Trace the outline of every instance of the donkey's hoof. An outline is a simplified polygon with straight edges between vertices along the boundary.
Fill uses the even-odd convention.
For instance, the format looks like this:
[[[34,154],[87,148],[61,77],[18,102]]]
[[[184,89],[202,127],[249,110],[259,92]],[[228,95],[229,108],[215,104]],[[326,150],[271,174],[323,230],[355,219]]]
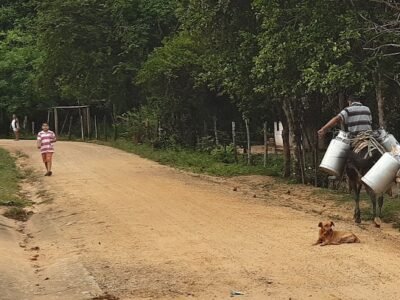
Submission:
[[[374,220],[374,222],[375,226],[379,228],[380,227],[381,227],[382,222],[380,218],[379,217],[375,217]]]
[[[355,223],[360,224],[361,222],[361,218],[360,217],[356,217],[355,219]]]

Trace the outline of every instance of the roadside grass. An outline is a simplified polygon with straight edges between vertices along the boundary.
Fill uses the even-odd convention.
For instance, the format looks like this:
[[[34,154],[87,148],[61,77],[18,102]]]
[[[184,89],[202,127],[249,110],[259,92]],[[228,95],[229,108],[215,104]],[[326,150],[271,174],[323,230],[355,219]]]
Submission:
[[[15,153],[15,155],[19,158],[29,158],[29,156],[23,152],[19,150],[18,149]]]
[[[20,221],[25,222],[28,220],[31,213],[30,213],[26,211],[21,207],[12,207],[7,210],[6,211],[3,215],[8,218]]]
[[[204,173],[210,175],[227,177],[245,175],[254,175],[281,176],[283,165],[283,158],[279,155],[269,155],[268,162],[266,168],[262,164],[261,157],[256,155],[253,158],[254,164],[249,166],[245,163],[243,158],[239,154],[239,163],[225,163],[220,161],[208,153],[185,149],[164,149],[158,150],[149,145],[143,144],[135,144],[126,140],[118,140],[108,142],[96,141],[96,143],[117,148],[163,164],[196,173]]]
[[[5,206],[11,206],[22,207],[26,205],[28,202],[18,196],[19,186],[18,187],[19,181],[23,175],[17,168],[15,163],[15,159],[11,157],[9,153],[3,149],[0,149],[0,205]]]
[[[345,203],[349,203],[354,201],[353,197],[351,194],[340,191],[328,189],[320,188],[315,188],[315,189],[312,193],[312,194],[320,197],[326,200],[331,200],[335,201],[339,205]],[[360,197],[361,201],[367,197],[369,197],[364,193],[362,193]]]
[[[28,220],[29,216],[33,213],[28,212],[23,208],[31,203],[25,199],[19,190],[19,182],[23,179],[30,179],[33,175],[33,169],[27,169],[21,170],[17,168],[15,160],[8,152],[3,149],[0,149],[0,206],[4,206],[8,207],[3,214],[5,217],[24,222]],[[27,158],[27,155],[18,151],[16,153],[16,157],[21,158]]]
[[[22,130],[21,132],[20,130],[20,135],[19,139],[22,140],[36,140],[37,136],[36,135],[31,133],[31,132],[26,130]],[[0,139],[7,139],[12,140],[15,138],[13,133],[10,132],[9,134],[4,134],[0,135]],[[38,127],[37,131],[39,129]]]

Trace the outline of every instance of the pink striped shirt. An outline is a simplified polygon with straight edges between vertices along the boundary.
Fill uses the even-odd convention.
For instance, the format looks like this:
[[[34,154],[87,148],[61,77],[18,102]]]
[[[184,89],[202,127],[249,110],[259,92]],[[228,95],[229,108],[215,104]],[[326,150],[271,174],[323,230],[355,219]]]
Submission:
[[[45,153],[54,152],[54,150],[53,143],[56,142],[56,137],[53,131],[48,130],[47,132],[43,131],[39,132],[37,138],[38,141],[40,141],[40,147],[41,153]]]

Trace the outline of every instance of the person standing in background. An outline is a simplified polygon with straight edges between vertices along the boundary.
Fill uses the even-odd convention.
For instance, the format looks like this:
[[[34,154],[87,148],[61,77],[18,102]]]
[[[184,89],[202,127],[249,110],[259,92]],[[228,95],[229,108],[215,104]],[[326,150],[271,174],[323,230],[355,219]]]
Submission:
[[[15,137],[15,141],[18,141],[19,139],[19,134],[20,128],[18,119],[16,115],[14,113],[12,117],[13,118],[11,123],[11,127],[13,131]]]

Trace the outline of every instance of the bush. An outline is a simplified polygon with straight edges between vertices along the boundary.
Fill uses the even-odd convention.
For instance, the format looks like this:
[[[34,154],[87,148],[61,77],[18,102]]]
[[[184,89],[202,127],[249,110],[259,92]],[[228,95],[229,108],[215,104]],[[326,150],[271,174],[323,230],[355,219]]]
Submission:
[[[179,149],[180,147],[178,146],[177,137],[174,135],[167,136],[167,134],[163,131],[161,131],[158,137],[154,138],[150,143],[154,149]]]
[[[146,144],[135,144],[130,141],[120,139],[120,140],[109,142],[102,142],[98,141],[97,143],[112,146],[141,156],[158,162],[167,165],[197,173],[205,173],[210,175],[223,176],[261,175],[276,176],[281,175],[283,167],[283,159],[281,155],[270,155],[268,160],[267,167],[263,167],[261,163],[262,156],[254,158],[261,164],[249,166],[239,157],[239,163],[227,163],[221,162],[221,160],[234,158],[233,146],[227,146],[226,150],[227,154],[224,151],[214,150],[215,156],[208,153],[182,148],[170,148],[158,150],[151,146]]]
[[[118,117],[118,122],[117,126],[119,131],[119,136],[130,140],[130,139],[137,143],[151,142],[156,140],[158,137],[158,121],[157,116],[152,109],[146,106],[142,106],[141,108],[133,111],[127,112],[123,114]]]
[[[210,136],[205,136],[207,137],[201,137],[198,142],[197,145],[197,149],[202,152],[204,152],[211,153],[215,148],[215,140],[214,138]]]
[[[216,160],[225,163],[234,163],[235,161],[235,150],[232,144],[227,146],[219,146],[215,148],[211,151],[211,156]]]

